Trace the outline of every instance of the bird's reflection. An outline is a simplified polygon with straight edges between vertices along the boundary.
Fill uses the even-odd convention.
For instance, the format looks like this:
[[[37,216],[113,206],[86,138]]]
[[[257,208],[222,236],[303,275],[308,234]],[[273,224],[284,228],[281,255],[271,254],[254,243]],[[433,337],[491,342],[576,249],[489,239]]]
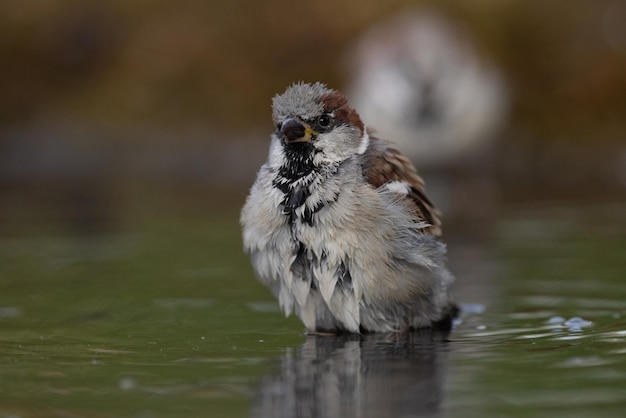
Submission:
[[[253,417],[396,417],[439,416],[441,411],[444,381],[447,363],[447,334],[428,330],[401,335],[375,334],[362,336],[348,335],[332,336],[310,335],[301,347],[287,352],[281,359],[279,370],[261,379],[258,396],[253,408]]]

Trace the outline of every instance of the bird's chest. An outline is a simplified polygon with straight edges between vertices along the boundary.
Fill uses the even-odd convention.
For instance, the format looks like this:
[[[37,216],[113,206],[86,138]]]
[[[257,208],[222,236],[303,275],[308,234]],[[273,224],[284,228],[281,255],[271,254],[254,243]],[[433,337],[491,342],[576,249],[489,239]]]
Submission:
[[[349,220],[345,207],[349,207],[349,194],[344,191],[339,183],[327,182],[324,188],[301,190],[297,189],[285,194],[282,213],[287,226],[286,231],[290,245],[288,251],[284,256],[284,277],[298,300],[299,288],[305,294],[305,289],[318,289],[329,299],[337,285],[348,290],[352,289],[352,281],[348,266],[355,249],[348,238]]]
[[[273,233],[274,239],[270,247],[278,251],[280,277],[290,282],[289,287],[297,283],[305,287],[312,286],[322,286],[322,282],[336,282],[336,276],[345,260],[349,258],[349,249],[343,244],[342,233],[345,229],[346,218],[341,208],[345,206],[347,195],[342,182],[332,177],[311,176],[301,181],[285,184],[274,181],[273,198],[275,215],[280,221],[280,227]]]
[[[283,277],[303,277],[306,281],[309,277],[307,272],[313,272],[313,277],[319,279],[328,275],[334,275],[345,267],[349,261],[359,254],[361,246],[362,229],[357,220],[363,217],[363,195],[368,193],[358,183],[359,178],[350,172],[350,166],[344,165],[331,171],[313,173],[293,181],[286,181],[277,175],[271,182],[272,186],[268,203],[272,208],[274,222],[263,224],[270,228],[272,224],[276,228],[264,235],[273,237],[266,247],[279,258],[281,266],[278,270],[286,271]]]
[[[305,181],[284,185],[279,189],[282,194],[280,198],[279,213],[288,227],[290,238],[298,248],[303,246],[315,252],[318,248],[323,248],[325,243],[334,236],[336,231],[342,227],[343,217],[337,210],[345,198],[342,188],[342,184],[336,179],[319,176],[313,176]]]

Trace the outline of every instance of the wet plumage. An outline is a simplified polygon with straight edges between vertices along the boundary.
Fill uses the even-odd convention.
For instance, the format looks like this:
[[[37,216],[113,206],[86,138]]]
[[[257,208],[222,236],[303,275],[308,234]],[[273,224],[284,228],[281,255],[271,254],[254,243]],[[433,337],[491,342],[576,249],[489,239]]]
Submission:
[[[369,134],[355,110],[350,107],[342,94],[321,84],[300,84],[292,86],[273,99],[273,118],[277,128],[272,136],[268,160],[261,168],[242,211],[241,219],[245,251],[249,253],[257,276],[274,292],[287,315],[295,310],[309,331],[350,332],[372,332],[401,331],[449,322],[451,309],[447,290],[453,279],[445,265],[445,246],[436,238],[441,232],[439,214],[425,194],[423,182],[409,161],[386,142]]]

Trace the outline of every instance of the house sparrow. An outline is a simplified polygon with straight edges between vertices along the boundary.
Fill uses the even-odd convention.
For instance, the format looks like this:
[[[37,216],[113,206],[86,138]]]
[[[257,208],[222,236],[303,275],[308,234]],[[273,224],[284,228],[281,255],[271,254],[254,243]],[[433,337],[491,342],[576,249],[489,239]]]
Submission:
[[[407,9],[369,29],[348,51],[345,57],[349,68],[347,96],[363,117],[385,137],[393,138],[399,149],[423,170],[448,166],[459,167],[466,164],[469,156],[478,158],[494,146],[497,135],[506,118],[508,97],[504,80],[495,66],[479,53],[472,41],[471,33],[442,14],[431,11]]]
[[[311,84],[297,83],[273,98],[273,115],[276,131],[272,134],[268,160],[261,168],[241,213],[244,246],[259,279],[273,291],[287,316],[295,310],[309,332],[399,332],[422,327],[441,326],[449,327],[455,309],[449,300],[448,288],[454,278],[445,266],[445,245],[437,239],[441,232],[439,214],[424,192],[424,184],[409,160],[385,141],[370,135],[356,111],[350,107],[344,95],[319,83]]]

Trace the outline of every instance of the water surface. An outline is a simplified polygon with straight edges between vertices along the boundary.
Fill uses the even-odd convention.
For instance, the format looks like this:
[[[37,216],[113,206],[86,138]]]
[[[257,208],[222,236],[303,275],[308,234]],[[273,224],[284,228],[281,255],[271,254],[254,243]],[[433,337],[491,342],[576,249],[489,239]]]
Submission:
[[[600,207],[540,206],[507,211],[495,223],[490,237],[448,236],[451,262],[458,279],[455,296],[466,308],[459,325],[448,335],[423,332],[400,336],[380,335],[361,337],[306,336],[297,318],[284,319],[268,290],[256,282],[241,248],[236,210],[230,215],[203,217],[163,216],[118,231],[80,237],[59,232],[0,235],[0,417],[163,417],[167,416],[264,417],[291,417],[470,416],[483,417],[622,416],[626,404],[626,205],[607,204]]]

